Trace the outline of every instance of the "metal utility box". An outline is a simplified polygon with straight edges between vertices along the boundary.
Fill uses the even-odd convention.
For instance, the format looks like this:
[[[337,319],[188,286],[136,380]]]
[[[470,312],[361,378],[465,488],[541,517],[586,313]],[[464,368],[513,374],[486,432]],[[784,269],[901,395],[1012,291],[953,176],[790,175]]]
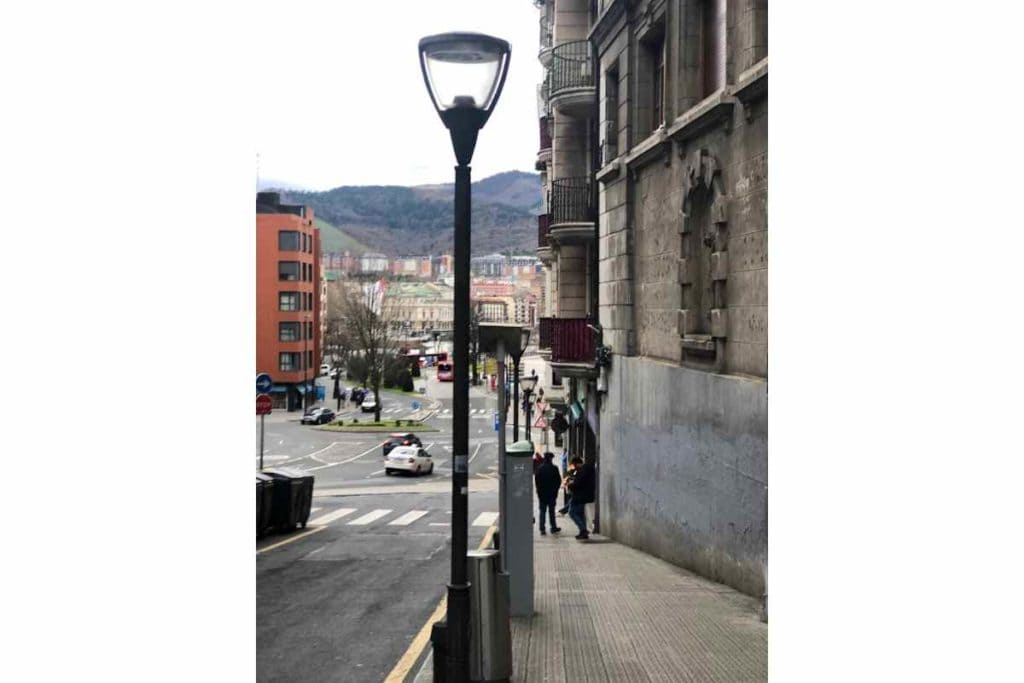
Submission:
[[[507,575],[500,574],[498,563],[498,550],[487,550],[467,551],[467,563],[468,579],[471,585],[470,594],[470,681],[509,681],[511,674],[511,640],[508,607],[509,603]]]
[[[501,539],[501,552],[507,553],[505,564],[510,578],[510,616],[532,616],[534,611],[533,520],[534,504],[533,459],[534,447],[531,441],[521,440],[506,449],[506,505],[508,518],[505,523],[506,538]]]

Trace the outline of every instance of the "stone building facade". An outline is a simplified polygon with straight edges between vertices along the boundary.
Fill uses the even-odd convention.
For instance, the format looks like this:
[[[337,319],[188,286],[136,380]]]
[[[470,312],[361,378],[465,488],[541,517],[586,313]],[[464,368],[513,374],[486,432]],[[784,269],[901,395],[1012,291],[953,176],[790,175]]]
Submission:
[[[557,53],[563,12],[583,10],[596,90],[589,141],[597,197],[596,302],[586,299],[583,310],[597,310],[596,345],[610,348],[611,364],[599,370],[596,414],[601,532],[756,596],[765,593],[767,556],[767,0],[557,0],[540,11],[553,18],[552,52]],[[551,239],[537,252],[551,269],[547,283],[553,293],[565,282]],[[558,115],[556,110],[552,175],[558,178]],[[555,302],[575,300],[576,290],[549,297]],[[595,282],[584,265],[585,292]],[[578,29],[577,14],[569,25]]]

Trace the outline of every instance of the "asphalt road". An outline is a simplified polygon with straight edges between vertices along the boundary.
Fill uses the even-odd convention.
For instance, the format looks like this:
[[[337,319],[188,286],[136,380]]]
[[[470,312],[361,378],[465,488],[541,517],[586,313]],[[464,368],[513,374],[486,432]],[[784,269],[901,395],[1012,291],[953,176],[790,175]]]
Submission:
[[[427,422],[438,431],[417,432],[435,459],[435,473],[418,477],[384,475],[380,445],[385,434],[327,432],[299,424],[297,414],[272,414],[266,421],[266,466],[281,464],[310,471],[315,477],[313,510],[307,530],[268,536],[257,543],[257,678],[262,681],[381,681],[392,671],[444,594],[450,570],[451,476],[451,385],[428,378],[428,397],[441,403],[438,414]],[[470,442],[469,549],[478,547],[489,527],[496,522],[498,508],[496,442],[492,413],[495,399],[474,388],[471,398]],[[384,417],[392,418],[411,412],[408,397],[384,396]]]

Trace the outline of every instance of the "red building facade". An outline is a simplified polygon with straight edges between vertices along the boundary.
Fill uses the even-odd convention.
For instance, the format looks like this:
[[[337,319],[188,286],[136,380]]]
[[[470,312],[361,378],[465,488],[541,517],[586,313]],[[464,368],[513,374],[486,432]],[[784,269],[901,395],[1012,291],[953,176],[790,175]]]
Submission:
[[[272,397],[274,408],[297,410],[315,401],[315,381],[322,356],[321,321],[321,270],[319,230],[314,225],[312,208],[302,206],[281,204],[279,194],[270,192],[257,193],[256,214],[256,371],[268,373],[273,379]]]

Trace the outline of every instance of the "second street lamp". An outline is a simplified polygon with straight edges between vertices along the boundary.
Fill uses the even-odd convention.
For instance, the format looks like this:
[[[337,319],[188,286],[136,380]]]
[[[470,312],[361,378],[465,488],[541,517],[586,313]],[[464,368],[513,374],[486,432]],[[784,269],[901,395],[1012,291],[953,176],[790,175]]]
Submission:
[[[502,90],[510,58],[510,45],[504,40],[477,33],[446,33],[423,38],[419,42],[419,57],[422,74],[433,104],[450,135],[456,159],[454,209],[454,337],[453,438],[451,577],[448,586],[447,615],[445,624],[433,633],[435,671],[445,671],[447,681],[467,681],[469,677],[470,616],[466,558],[468,523],[469,373],[471,172],[469,167],[479,132],[490,116]]]

